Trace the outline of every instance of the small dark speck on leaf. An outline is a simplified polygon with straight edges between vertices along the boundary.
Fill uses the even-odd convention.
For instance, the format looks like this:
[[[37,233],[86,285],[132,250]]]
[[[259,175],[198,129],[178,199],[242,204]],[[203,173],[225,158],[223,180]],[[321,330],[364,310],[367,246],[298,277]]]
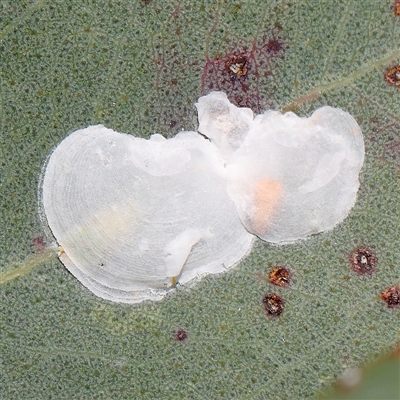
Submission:
[[[45,239],[41,236],[37,236],[32,239],[32,243],[33,251],[40,254],[43,253],[46,248],[46,244]]]
[[[268,316],[272,318],[279,317],[282,313],[284,310],[285,302],[281,297],[274,293],[265,296],[262,301],[265,310]]]
[[[385,301],[389,309],[390,308],[400,308],[400,290],[398,285],[396,285],[386,289],[380,294],[380,298],[384,301]]]
[[[385,74],[385,79],[389,84],[400,88],[400,65],[396,65],[388,70],[387,71]]]
[[[270,283],[281,287],[287,287],[290,285],[291,281],[291,271],[287,268],[280,266],[275,266],[269,273],[269,277],[268,275],[269,281]]]
[[[359,275],[364,275],[366,274],[371,275],[375,271],[378,261],[376,256],[374,252],[370,248],[366,247],[361,247],[356,249],[349,255],[349,259],[351,266],[352,270]]]
[[[181,329],[180,329],[176,331],[175,335],[175,339],[178,341],[183,341],[187,338],[187,334],[185,330]]]
[[[180,12],[180,8],[178,4],[174,9],[172,13],[172,16],[176,18],[178,17]]]
[[[283,48],[283,43],[280,41],[276,39],[272,38],[266,43],[265,48],[267,52],[267,53],[274,54],[279,53]]]

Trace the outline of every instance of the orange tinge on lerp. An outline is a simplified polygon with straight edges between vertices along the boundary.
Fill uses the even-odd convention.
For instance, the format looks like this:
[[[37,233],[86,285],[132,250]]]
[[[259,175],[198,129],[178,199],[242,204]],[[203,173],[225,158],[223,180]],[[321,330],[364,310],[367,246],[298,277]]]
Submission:
[[[254,189],[254,204],[255,210],[251,218],[251,226],[256,234],[263,234],[267,229],[271,217],[282,195],[283,190],[281,184],[277,181],[267,179],[263,179],[258,181]]]

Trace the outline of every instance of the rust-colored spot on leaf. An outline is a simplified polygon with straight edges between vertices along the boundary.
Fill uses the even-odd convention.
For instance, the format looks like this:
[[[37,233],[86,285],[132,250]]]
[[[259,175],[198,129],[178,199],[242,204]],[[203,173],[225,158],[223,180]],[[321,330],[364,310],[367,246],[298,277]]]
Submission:
[[[183,341],[187,338],[187,334],[185,330],[181,329],[180,329],[176,331],[175,335],[175,339],[178,341]]]
[[[279,38],[279,34],[270,33],[268,37],[264,37],[259,41],[255,40],[252,44],[251,49],[245,46],[241,47],[237,47],[224,55],[211,59],[207,59],[203,69],[201,84],[202,88],[202,95],[206,94],[213,90],[225,92],[230,100],[237,106],[250,108],[257,113],[264,111],[267,106],[271,106],[267,93],[260,94],[259,85],[266,86],[265,80],[269,80],[274,76],[273,71],[276,66],[275,59],[282,58],[285,45],[283,41]]]
[[[248,60],[246,56],[234,56],[234,57],[226,62],[225,68],[226,72],[231,74],[234,77],[240,78],[246,76],[248,72]]]
[[[400,88],[400,65],[396,65],[388,70],[385,74],[385,79],[389,84]]]
[[[370,248],[366,247],[356,248],[349,256],[349,260],[351,265],[352,270],[359,275],[364,275],[366,274],[371,275],[375,271],[378,261],[376,256],[374,252]]]
[[[394,0],[394,12],[395,16],[400,16],[400,0]]]
[[[265,310],[268,316],[272,318],[279,317],[282,313],[284,310],[285,302],[281,297],[274,293],[265,296],[262,301]]]
[[[275,266],[270,272],[268,277],[271,284],[282,287],[289,287],[291,282],[291,272],[288,268],[280,266]]]
[[[390,308],[400,308],[400,292],[398,284],[397,285],[390,287],[386,289],[380,294],[380,298],[384,301],[385,301],[389,309]]]

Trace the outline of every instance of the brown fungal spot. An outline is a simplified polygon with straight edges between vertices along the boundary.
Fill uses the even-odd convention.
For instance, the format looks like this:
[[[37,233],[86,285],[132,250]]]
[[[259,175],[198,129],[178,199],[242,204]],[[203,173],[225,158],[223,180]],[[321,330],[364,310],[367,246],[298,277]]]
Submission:
[[[385,80],[391,85],[398,87],[400,87],[400,65],[396,65],[388,70],[385,74]]]
[[[358,274],[361,275],[367,274],[371,275],[375,271],[378,261],[376,256],[372,250],[367,247],[361,247],[363,248],[358,248],[351,253],[349,257],[349,262],[350,260],[352,270]]]
[[[287,268],[279,266],[277,266],[272,269],[269,273],[268,277],[271,284],[282,287],[289,287],[289,286],[291,282],[291,271]]]
[[[400,14],[400,0],[394,0],[394,12],[395,16],[399,16]]]
[[[376,113],[380,113],[380,116],[371,116],[369,119],[371,126],[371,131],[374,135],[364,138],[371,143],[376,144],[378,140],[381,144],[380,147],[382,151],[380,156],[383,160],[396,167],[397,167],[397,173],[400,173],[400,118],[398,115],[390,113],[384,117],[383,116],[387,109],[384,105],[375,105],[371,107],[376,107]],[[372,104],[371,98],[363,95],[362,94],[361,99],[365,104]]]
[[[181,329],[180,329],[176,331],[175,335],[175,339],[178,341],[183,341],[187,338],[187,334],[185,330]]]
[[[265,50],[269,53],[276,54],[280,52],[283,48],[283,43],[280,41],[274,38],[272,38],[267,42],[265,46]]]
[[[265,296],[262,301],[265,310],[268,316],[273,318],[278,317],[282,314],[283,310],[284,310],[285,302],[281,297],[274,293]]]
[[[386,289],[380,294],[380,298],[384,301],[385,301],[389,309],[390,308],[400,308],[400,292],[399,287],[400,286],[396,285]]]
[[[180,8],[179,4],[177,5],[176,5],[172,13],[172,16],[176,18],[179,16],[180,12]]]
[[[246,56],[240,55],[239,56],[235,56],[227,61],[225,65],[225,71],[229,73],[233,76],[239,78],[244,77],[247,75],[248,71],[248,60]]]

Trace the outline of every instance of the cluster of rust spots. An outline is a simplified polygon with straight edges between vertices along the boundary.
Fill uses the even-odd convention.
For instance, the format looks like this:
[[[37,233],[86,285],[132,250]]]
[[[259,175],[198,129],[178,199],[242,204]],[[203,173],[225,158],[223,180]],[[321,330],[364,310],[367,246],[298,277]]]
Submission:
[[[394,0],[394,4],[393,9],[394,7],[394,12],[395,16],[400,16],[400,0]]]
[[[284,310],[285,302],[283,298],[274,293],[265,296],[262,300],[263,305],[266,312],[267,316],[274,318],[278,317],[282,314]]]
[[[396,65],[385,72],[385,79],[389,84],[400,88],[400,65]]]
[[[370,248],[366,247],[361,247],[356,249],[349,255],[349,259],[351,266],[352,270],[359,275],[370,275],[374,273],[378,264],[378,260],[374,252]]]
[[[175,338],[176,340],[181,342],[186,340],[187,338],[187,332],[185,330],[181,329],[180,329],[175,332]]]
[[[279,317],[283,313],[285,306],[285,301],[282,297],[275,293],[271,293],[264,296],[262,303],[265,311],[268,317],[273,318]],[[292,274],[290,270],[286,267],[282,266],[274,266],[270,271],[268,275],[268,282],[276,286],[284,288],[288,288],[290,286],[292,278]]]
[[[380,298],[384,301],[385,301],[389,309],[390,308],[399,308],[400,310],[400,291],[398,283],[397,285],[390,287],[386,289],[380,294]]]
[[[224,55],[211,59],[207,59],[203,69],[201,81],[201,92],[204,95],[214,90],[219,91],[224,91],[230,100],[237,106],[250,108],[257,113],[264,111],[267,106],[271,106],[266,94],[261,95],[259,89],[260,85],[266,86],[263,80],[271,78],[276,67],[275,59],[282,58],[285,47],[284,41],[280,39],[280,34],[281,28],[278,27],[266,37],[264,37],[260,40],[254,40],[250,48],[245,46],[241,47],[238,46]]]

